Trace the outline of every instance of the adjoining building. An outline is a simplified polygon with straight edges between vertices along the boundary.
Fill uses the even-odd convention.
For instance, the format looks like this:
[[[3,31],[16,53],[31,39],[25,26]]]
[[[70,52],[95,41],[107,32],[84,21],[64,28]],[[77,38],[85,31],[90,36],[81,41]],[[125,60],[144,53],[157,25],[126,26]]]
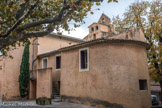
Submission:
[[[18,82],[19,77],[21,60],[22,60],[22,56],[24,49],[23,45],[22,47],[18,47],[14,50],[9,52],[13,57],[13,59],[6,57],[0,56],[0,66],[2,66],[2,69],[0,69],[0,98],[7,101],[8,100],[17,100],[22,98],[20,98],[19,89],[19,80]],[[30,69],[31,71],[39,68],[37,66],[37,61],[36,59],[38,54],[45,53],[50,51],[59,49],[66,46],[73,45],[84,41],[80,39],[67,36],[61,36],[61,37],[55,34],[50,34],[50,35],[36,39],[31,39],[30,50]]]
[[[30,53],[32,58],[33,57],[30,61],[31,66],[30,81],[30,92],[29,99],[34,99],[42,97],[54,98],[59,95],[60,95],[62,101],[72,102],[86,104],[99,107],[100,108],[151,108],[150,82],[148,70],[147,57],[147,51],[150,46],[146,42],[143,32],[139,28],[132,30],[119,34],[114,34],[113,31],[110,19],[103,13],[98,22],[93,24],[89,26],[89,34],[82,40],[66,36],[62,36],[61,40],[58,35],[53,35],[47,36],[43,38],[38,38],[35,44],[31,45],[31,52],[34,51],[34,53]],[[2,92],[0,93],[7,97],[14,93],[9,93],[6,89],[6,93]],[[9,83],[15,84],[12,81],[17,78],[15,77],[9,80],[7,80],[11,87],[14,86]],[[19,74],[17,69],[16,77]],[[7,75],[4,77],[12,77]],[[7,88],[6,84],[3,88]],[[14,98],[11,95],[10,98]]]

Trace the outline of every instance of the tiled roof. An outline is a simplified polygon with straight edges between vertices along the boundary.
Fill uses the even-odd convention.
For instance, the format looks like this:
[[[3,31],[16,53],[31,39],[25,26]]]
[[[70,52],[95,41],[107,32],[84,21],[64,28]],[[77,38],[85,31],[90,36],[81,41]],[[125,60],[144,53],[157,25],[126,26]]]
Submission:
[[[100,16],[98,23],[102,17],[103,16],[105,16],[107,19],[111,20],[108,16],[103,13],[102,12],[101,18]]]
[[[52,51],[40,54],[37,56],[38,58],[42,57],[53,54],[61,52],[59,50],[55,50],[53,51]]]
[[[148,43],[141,41],[136,40],[124,39],[113,39],[102,38],[98,39],[85,42],[71,46],[62,48],[61,47],[60,51],[64,51],[73,49],[82,47],[86,47],[91,45],[103,43],[112,44],[116,43],[114,44],[124,43],[137,45],[145,47],[147,50],[151,47],[150,46]]]
[[[135,40],[123,39],[113,39],[103,38],[99,38],[101,39],[92,40],[85,42],[70,46],[66,47],[60,49],[45,53],[38,55],[38,57],[42,57],[57,53],[60,53],[61,52],[70,50],[83,47],[87,47],[91,45],[101,44],[102,43],[113,44],[117,44],[124,43],[129,44],[136,45],[144,47],[148,50],[150,47],[151,46],[147,43],[142,41]]]
[[[109,19],[110,19],[106,14],[102,13],[101,17],[103,15]]]

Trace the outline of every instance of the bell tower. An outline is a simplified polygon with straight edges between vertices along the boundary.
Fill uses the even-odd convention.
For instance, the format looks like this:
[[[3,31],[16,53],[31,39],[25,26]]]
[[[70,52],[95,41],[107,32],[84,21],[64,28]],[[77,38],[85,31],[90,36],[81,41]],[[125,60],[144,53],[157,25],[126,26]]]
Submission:
[[[95,22],[91,24],[88,28],[89,28],[89,34],[83,39],[87,41],[96,39],[101,38],[108,36],[108,35],[113,33],[113,31],[111,23],[111,19],[103,13],[100,18],[98,22]]]

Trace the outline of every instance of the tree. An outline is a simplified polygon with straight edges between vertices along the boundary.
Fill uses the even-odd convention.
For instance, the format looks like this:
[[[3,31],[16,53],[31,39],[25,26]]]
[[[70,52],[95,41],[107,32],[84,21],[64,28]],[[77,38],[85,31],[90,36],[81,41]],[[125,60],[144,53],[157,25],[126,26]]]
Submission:
[[[96,5],[100,5],[100,3],[104,0],[0,0],[0,50],[3,54],[4,55],[10,50],[10,46],[15,47],[17,43],[20,47],[20,43],[23,42],[23,44],[27,43],[28,39],[32,37],[39,37],[47,35],[53,31],[54,30],[59,30],[59,28],[62,28],[66,30],[70,30],[69,27],[68,22],[73,21],[75,22],[74,27],[78,27],[78,23],[84,22],[83,20],[84,18],[91,9],[92,5],[94,5],[94,2],[96,2]],[[117,0],[108,0],[108,2],[113,2],[111,1],[117,2]]]
[[[20,96],[23,98],[27,96],[28,96],[29,91],[28,87],[29,83],[29,74],[30,76],[29,69],[29,44],[27,44],[24,49],[24,50],[21,63],[20,68],[19,82],[19,86]]]
[[[128,10],[124,13],[124,17],[125,18],[121,19],[118,17],[117,17],[113,19],[114,25],[116,28],[117,32],[122,32],[132,28],[140,27],[143,31],[147,41],[151,46],[150,50],[148,50],[148,54],[149,72],[151,77],[155,82],[159,82],[160,84],[161,90],[162,92],[162,20],[161,11],[162,9],[161,0],[156,0],[152,2],[145,2],[145,1],[134,3],[133,4],[129,6]],[[162,97],[161,95],[161,99],[162,101]],[[123,26],[120,26],[121,24]],[[120,27],[120,30],[119,28]]]

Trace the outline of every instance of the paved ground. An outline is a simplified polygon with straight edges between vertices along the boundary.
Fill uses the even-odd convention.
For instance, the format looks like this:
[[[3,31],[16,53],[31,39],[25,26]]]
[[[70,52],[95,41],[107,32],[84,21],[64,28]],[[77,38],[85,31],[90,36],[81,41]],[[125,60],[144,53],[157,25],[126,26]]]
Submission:
[[[162,105],[157,105],[159,106],[152,106],[152,108],[162,108]]]
[[[93,107],[87,106],[85,105],[72,103],[62,102],[55,102],[53,99],[52,104],[53,105],[48,105],[44,106],[36,105],[35,101],[16,101],[6,102],[2,102],[0,98],[0,108],[95,108]]]

